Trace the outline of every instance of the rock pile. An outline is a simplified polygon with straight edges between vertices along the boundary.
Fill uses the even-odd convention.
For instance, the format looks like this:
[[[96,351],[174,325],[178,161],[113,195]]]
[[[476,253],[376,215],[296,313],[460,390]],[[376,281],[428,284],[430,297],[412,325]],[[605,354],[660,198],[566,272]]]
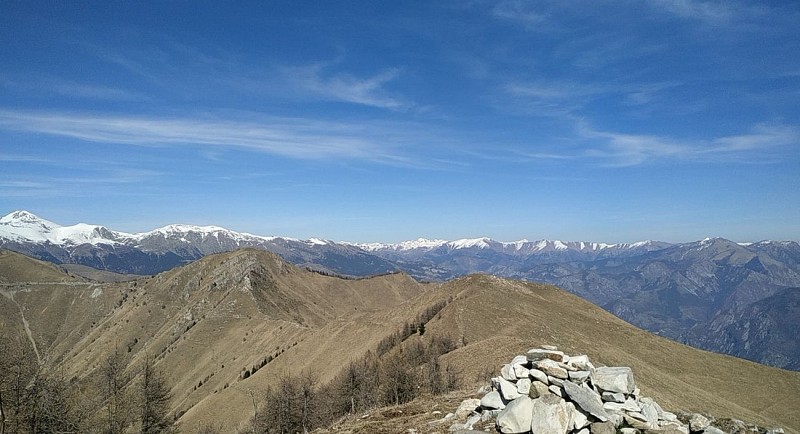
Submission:
[[[456,413],[457,418],[466,422],[451,426],[450,431],[471,430],[479,421],[488,422],[493,420],[498,431],[506,434],[519,433],[548,434],[657,434],[724,434],[721,430],[709,424],[704,416],[697,414],[685,423],[676,415],[661,408],[653,399],[641,396],[629,367],[595,367],[586,355],[569,356],[551,346],[542,346],[514,359],[502,367],[500,375],[492,379],[491,390],[480,399],[465,400]]]

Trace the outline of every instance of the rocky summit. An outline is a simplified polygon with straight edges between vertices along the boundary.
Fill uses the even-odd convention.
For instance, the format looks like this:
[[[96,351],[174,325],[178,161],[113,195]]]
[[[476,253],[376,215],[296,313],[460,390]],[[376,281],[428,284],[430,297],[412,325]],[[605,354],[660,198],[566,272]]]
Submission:
[[[595,366],[586,355],[570,356],[552,346],[543,346],[516,357],[502,368],[499,376],[492,378],[490,386],[483,388],[486,392],[482,398],[465,400],[454,415],[460,422],[451,425],[448,431],[460,433],[477,433],[478,428],[509,434],[727,434],[759,433],[764,434],[783,434],[783,428],[766,429],[729,419],[713,423],[717,419],[703,414],[673,413],[664,409],[653,399],[643,396],[636,384],[631,368]]]

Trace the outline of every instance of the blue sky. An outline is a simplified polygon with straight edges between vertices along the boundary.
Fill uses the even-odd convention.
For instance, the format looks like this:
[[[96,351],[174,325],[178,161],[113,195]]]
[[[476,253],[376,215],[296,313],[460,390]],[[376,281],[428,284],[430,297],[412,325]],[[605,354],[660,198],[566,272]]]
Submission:
[[[133,233],[172,223],[213,224],[258,234],[368,242],[393,242],[420,237],[452,239],[488,236],[501,240],[550,239],[625,242],[649,239],[683,242],[716,235],[740,241],[800,238],[800,5],[796,2],[604,0],[595,1],[219,2],[66,2],[2,1],[0,10],[0,214],[23,208],[61,224],[94,223]]]

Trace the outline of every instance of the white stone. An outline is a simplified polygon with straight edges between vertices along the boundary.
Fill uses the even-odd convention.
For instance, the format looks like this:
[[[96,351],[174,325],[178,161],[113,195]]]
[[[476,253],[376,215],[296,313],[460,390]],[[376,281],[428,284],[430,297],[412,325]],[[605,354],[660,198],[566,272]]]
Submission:
[[[625,396],[623,393],[613,392],[604,392],[603,391],[601,399],[605,402],[625,403]]]
[[[561,379],[568,379],[568,372],[565,368],[561,367],[558,363],[550,359],[542,359],[534,362],[534,366],[549,376]]]
[[[533,410],[534,405],[532,400],[526,396],[522,396],[510,402],[509,402],[505,409],[500,412],[497,416],[496,423],[498,429],[504,434],[521,433],[525,433],[530,429]]]
[[[518,392],[523,395],[527,395],[529,394],[532,382],[529,378],[523,378],[518,380],[516,384]]]
[[[549,391],[553,394],[563,398],[563,393],[561,388],[555,385],[550,385],[548,388]]]
[[[704,416],[700,414],[695,413],[690,417],[689,424],[691,432],[696,432],[703,431],[710,425],[710,421]]]
[[[580,408],[600,421],[604,422],[608,420],[608,416],[603,406],[600,396],[591,390],[568,381],[563,384],[564,390],[571,400]]]
[[[535,362],[540,360],[547,359],[552,360],[558,362],[562,362],[564,359],[564,353],[560,351],[555,350],[539,349],[532,349],[527,352],[526,356],[527,360],[531,362]]]
[[[635,385],[632,370],[628,367],[601,367],[595,369],[592,375],[592,383],[604,391],[613,392],[617,392],[629,394],[634,391]]]
[[[554,395],[546,395],[533,401],[531,424],[528,427],[533,434],[566,434],[571,427],[572,422],[566,402],[562,399]]]
[[[527,368],[521,365],[517,364],[518,365],[513,365],[514,367],[514,373],[517,379],[529,378],[530,374],[530,370]]]
[[[511,364],[505,364],[501,369],[501,377],[509,381],[516,381],[517,377]]]
[[[479,403],[482,408],[490,410],[497,409],[502,409],[506,406],[499,392],[500,391],[492,391],[482,397]]]
[[[467,399],[462,402],[456,410],[455,413],[456,418],[460,420],[464,420],[481,405],[481,399]]]
[[[515,384],[499,376],[496,380],[497,389],[499,390],[502,397],[506,402],[513,400],[520,396],[520,395]]]
[[[537,369],[529,369],[529,374],[532,379],[535,380],[539,381],[545,384],[545,385],[549,385],[549,381],[546,374],[542,371]]]
[[[526,356],[522,355],[516,355],[512,360],[511,364],[514,365],[527,365],[528,361]]]
[[[574,371],[568,373],[570,381],[581,383],[585,381],[589,378],[591,372],[587,371]]]

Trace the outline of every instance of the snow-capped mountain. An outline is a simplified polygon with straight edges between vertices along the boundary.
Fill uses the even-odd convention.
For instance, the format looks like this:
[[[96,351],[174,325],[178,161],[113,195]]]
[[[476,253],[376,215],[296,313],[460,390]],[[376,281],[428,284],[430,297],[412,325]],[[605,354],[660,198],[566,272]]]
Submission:
[[[79,223],[71,226],[63,226],[39,217],[27,211],[16,211],[0,218],[0,246],[41,259],[56,263],[74,263],[115,272],[139,274],[154,274],[210,254],[225,252],[247,247],[257,248],[277,253],[292,263],[338,274],[359,276],[385,273],[395,271],[394,265],[387,261],[353,246],[315,238],[308,240],[280,237],[267,237],[238,232],[215,226],[202,226],[174,224],[142,233],[129,233],[114,231],[102,226]]]

